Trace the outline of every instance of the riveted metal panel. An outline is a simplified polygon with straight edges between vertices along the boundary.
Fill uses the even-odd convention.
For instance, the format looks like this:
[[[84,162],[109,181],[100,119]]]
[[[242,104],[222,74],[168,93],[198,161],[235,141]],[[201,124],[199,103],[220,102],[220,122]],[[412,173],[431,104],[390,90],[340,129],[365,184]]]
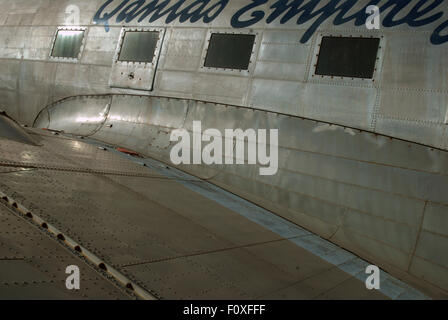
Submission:
[[[290,82],[277,80],[273,81],[274,80],[269,81],[262,79],[256,79],[252,82],[251,91],[251,95],[249,98],[250,106],[256,108],[271,111],[277,111],[283,113],[298,115],[300,114],[300,106],[299,101],[300,97],[303,93],[302,88],[303,88],[303,84],[296,82]],[[273,92],[277,93],[274,95],[271,93]]]
[[[169,37],[161,53],[161,73],[157,73],[153,91],[157,94],[174,97],[203,99],[208,101],[234,104],[296,114],[295,108],[285,103],[281,94],[270,95],[279,97],[279,101],[258,98],[256,104],[252,103],[250,83],[257,78],[271,82],[275,89],[279,80],[305,84],[298,89],[305,96],[309,86],[352,86],[362,92],[362,88],[375,86],[377,92],[372,109],[368,111],[368,127],[376,132],[429,144],[446,149],[446,129],[441,126],[432,129],[434,118],[438,113],[440,106],[430,99],[410,101],[411,111],[421,103],[426,104],[418,110],[428,110],[428,115],[419,111],[421,126],[431,129],[419,130],[419,134],[412,134],[414,123],[406,121],[393,122],[398,129],[394,130],[377,123],[383,115],[377,115],[379,109],[397,113],[399,117],[406,117],[406,112],[396,108],[394,103],[401,95],[397,93],[393,99],[381,99],[382,92],[391,89],[440,95],[447,95],[447,74],[438,70],[447,58],[446,45],[432,45],[428,35],[435,31],[431,24],[414,28],[404,24],[378,30],[368,30],[363,26],[348,27],[350,22],[335,26],[331,18],[316,26],[316,17],[298,25],[296,20],[304,13],[300,12],[286,23],[285,12],[268,24],[264,18],[249,28],[239,29],[235,32],[259,33],[260,43],[255,50],[254,71],[247,76],[249,85],[245,87],[245,93],[238,92],[238,97],[227,98],[222,96],[222,92],[216,89],[221,81],[227,81],[225,72],[210,71],[220,75],[216,78],[200,77],[196,75],[209,71],[200,69],[201,62],[197,51],[205,47],[206,34],[210,29],[233,32],[229,27],[229,21],[241,8],[239,0],[227,5],[223,11],[213,22],[205,23],[201,19],[193,23],[189,20],[181,22],[176,19],[168,25],[168,34],[191,33],[191,41],[186,40],[189,35]],[[17,6],[5,1],[4,12],[0,16],[4,24],[0,31],[1,41],[4,45],[0,54],[8,63],[25,62],[32,66],[39,61],[46,60],[57,66],[56,78],[52,74],[42,83],[30,81],[16,73],[10,74],[3,83],[8,89],[0,90],[6,108],[30,126],[31,120],[42,107],[58,99],[78,94],[99,93],[136,92],[131,89],[109,87],[109,81],[113,56],[123,24],[112,18],[107,27],[93,23],[92,18],[102,4],[101,0],[89,1],[80,0],[75,3],[81,10],[79,25],[88,29],[84,53],[79,61],[70,68],[65,62],[50,60],[49,56],[55,31],[59,26],[73,27],[73,17],[65,13],[66,7],[63,3],[47,4],[43,2]],[[378,38],[383,37],[374,82],[349,78],[313,77],[321,37],[332,36]],[[324,110],[311,115],[319,120],[333,118],[336,123],[358,127],[359,118],[342,119],[327,111],[330,107],[329,101]],[[162,18],[154,22],[133,20],[125,25],[135,28],[157,28],[164,27]],[[265,18],[272,14],[273,0],[256,8],[265,11]],[[303,44],[303,37],[312,27],[317,26],[316,32]],[[357,110],[358,106],[350,99],[343,104],[349,109]],[[351,11],[363,10],[363,4],[356,2]],[[195,1],[187,0],[185,6],[191,5]],[[32,84],[36,87],[32,92],[28,90]],[[40,66],[36,64],[36,72],[41,72]],[[19,94],[14,95],[10,90],[18,90]],[[202,85],[211,81],[214,85]]]
[[[110,75],[109,85],[112,87],[126,88],[131,89],[151,91],[153,87],[154,78],[158,64],[159,57],[165,34],[165,28],[123,28],[120,35],[120,40],[117,47],[113,61],[112,68]],[[122,56],[128,54],[122,50],[127,50],[126,39],[126,34],[128,33],[141,32],[148,32],[152,35],[155,31],[158,35],[153,49],[154,53],[151,61],[134,61],[138,57],[133,57],[131,62],[125,60],[131,57]]]
[[[279,128],[279,163],[278,174],[272,177],[260,176],[258,172],[259,166],[181,166],[182,169],[207,179],[267,208],[279,213],[297,224],[302,225],[371,260],[406,273],[410,265],[418,261],[413,255],[423,217],[425,205],[445,203],[444,186],[447,182],[446,152],[358,130],[282,115],[223,105],[178,99],[116,96],[107,123],[114,124],[112,128],[103,127],[93,136],[106,142],[129,146],[141,152],[169,162],[169,153],[173,144],[168,138],[173,129],[183,128],[191,132],[193,121],[200,119],[204,128],[215,128],[222,130],[229,128],[240,128],[244,130],[256,124],[256,128]],[[364,88],[368,96],[374,88]],[[420,277],[420,273],[411,273],[411,276]],[[152,139],[158,143],[147,143]]]
[[[13,299],[78,299],[127,299],[131,298],[127,293],[121,291],[101,274],[94,271],[92,267],[79,257],[71,253],[54,239],[49,237],[42,231],[17,216],[2,204],[0,206],[0,299],[6,300]],[[73,264],[80,268],[81,284],[81,290],[68,290],[65,285],[67,275],[65,268]]]
[[[446,149],[448,133],[443,110],[446,106],[447,72],[440,72],[440,65],[446,65],[446,44],[432,45],[429,38],[440,21],[414,29],[405,23],[393,27],[367,31],[363,25],[357,26],[350,22],[335,26],[332,18],[326,19],[306,43],[300,43],[308,27],[316,26],[317,16],[298,26],[298,15],[285,24],[280,23],[281,17],[268,24],[265,19],[272,11],[273,0],[255,8],[266,13],[259,23],[239,31],[260,33],[269,43],[264,49],[264,57],[276,62],[256,61],[254,71],[249,77],[215,72],[209,77],[203,75],[195,56],[185,62],[191,65],[182,68],[180,58],[158,76],[154,94],[175,98],[190,98],[257,108],[276,112],[272,114],[228,106],[160,98],[147,103],[130,99],[127,106],[124,98],[114,113],[114,126],[111,117],[106,117],[106,125],[87,123],[71,124],[69,128],[92,134],[99,128],[94,137],[113,143],[118,143],[169,162],[170,134],[174,128],[191,128],[191,120],[204,119],[204,123],[215,126],[222,117],[226,126],[235,127],[279,128],[286,133],[280,136],[280,168],[278,176],[269,181],[258,176],[258,167],[181,167],[186,170],[207,178],[290,219],[295,219],[303,225],[373,261],[386,265],[389,259],[412,275],[446,287],[446,268],[415,256],[410,266],[410,255],[381,242],[378,229],[373,240],[344,227],[344,206],[354,209],[353,216],[367,212],[396,222],[397,238],[387,241],[401,244],[396,239],[407,239],[401,224],[416,224],[421,201],[428,201],[426,209],[445,204],[446,152],[384,136],[334,125],[346,125]],[[136,93],[132,90],[109,88],[112,54],[118,40],[118,32],[124,24],[111,17],[108,30],[102,25],[93,25],[91,19],[105,0],[75,1],[82,11],[80,25],[97,29],[99,34],[110,41],[106,50],[86,50],[79,64],[49,62],[45,65],[35,60],[47,60],[55,27],[68,24],[64,2],[26,1],[1,1],[3,11],[0,15],[2,48],[0,53],[3,75],[0,93],[4,108],[19,120],[31,124],[38,111],[53,101],[73,95],[93,93]],[[365,80],[312,77],[319,41],[321,35],[384,37],[384,59],[374,83]],[[37,166],[41,171],[46,162],[60,170],[77,169],[75,181],[79,181],[94,164],[87,166],[89,159],[82,156],[46,153],[19,149],[19,144],[3,145],[4,165]],[[172,32],[195,29],[193,37],[199,43],[209,29],[229,28],[229,21],[242,6],[240,1],[231,1],[217,19],[207,25],[201,19],[196,23],[175,21],[167,25]],[[312,195],[326,196],[332,189],[334,193],[353,192],[353,196],[342,196],[337,205]],[[128,24],[138,28],[158,28],[165,25],[163,19],[151,23],[147,21],[132,21]],[[94,158],[97,165],[93,174],[101,174],[101,166],[113,167],[101,154],[104,150],[98,150]],[[332,122],[332,124],[309,121],[284,115],[280,113],[305,116]],[[166,44],[164,54],[181,54],[173,37],[174,45]],[[101,37],[88,37],[85,48],[95,49],[95,44]],[[306,182],[305,195],[301,194],[294,177]],[[350,12],[364,12],[363,3],[358,0]],[[68,111],[52,119],[54,125],[71,115]],[[298,66],[288,68],[276,59],[299,62]],[[65,151],[75,147],[74,142],[69,148],[55,142],[52,152],[59,147]],[[145,115],[125,114],[134,107]],[[397,208],[398,204],[411,212],[407,217]],[[368,188],[375,189],[371,196],[378,204],[369,201]],[[160,121],[154,126],[150,120],[155,113]],[[286,43],[304,50],[284,49]],[[48,126],[48,118],[41,117],[39,123]],[[191,45],[181,48],[196,55]],[[310,161],[314,161],[322,168],[320,173]],[[251,19],[249,11],[239,19]],[[302,177],[309,168],[313,176]],[[50,70],[47,81],[41,74]],[[99,239],[103,246],[107,248],[107,240]],[[321,186],[322,190],[313,190],[312,185]],[[310,157],[308,153],[318,153],[319,157]],[[122,246],[119,253],[124,255],[126,248]],[[163,127],[163,121],[168,121],[171,125]],[[385,180],[383,188],[379,182],[380,178]],[[44,178],[37,176],[32,183]],[[240,76],[246,81],[235,81]],[[132,169],[131,175],[140,174]],[[10,185],[17,186],[13,178]],[[185,6],[195,1],[187,0]],[[89,178],[85,184],[94,183]],[[48,132],[49,139],[56,139]],[[332,217],[331,204],[335,209]]]
[[[387,87],[400,88],[409,91],[423,92],[446,93],[448,86],[448,73],[440,70],[439,66],[448,64],[448,47],[443,45],[439,46],[430,45],[427,38],[419,36],[414,32],[406,32],[402,33],[391,33],[387,35],[387,39],[393,46],[385,50],[384,57],[384,62],[381,82],[391,84]]]
[[[88,38],[86,42],[83,55],[82,62],[93,65],[99,65],[110,66],[113,60],[117,46],[120,36],[121,28],[110,28],[107,33],[103,27],[93,26],[89,28],[89,33]]]
[[[195,71],[200,67],[203,44],[206,36],[206,31],[202,29],[192,28],[182,28],[180,29],[175,29],[171,30],[171,34],[169,39],[167,39],[167,43],[165,55],[161,57],[161,66],[163,70],[190,71]],[[174,86],[170,90],[177,90]]]
[[[123,272],[133,281],[156,292],[162,298],[253,298],[267,294],[306,278],[319,277],[322,271],[332,269],[333,265],[310,253],[228,207],[189,189],[180,181],[162,176],[158,170],[146,167],[122,157],[111,150],[105,151],[84,142],[33,130],[41,138],[42,146],[38,149],[26,149],[29,163],[34,162],[34,170],[17,170],[13,172],[3,172],[0,189],[7,194],[13,194],[16,201],[31,210],[115,268]],[[54,250],[54,239],[41,235],[37,238],[22,226],[30,226],[13,215],[14,221],[6,224],[1,213],[2,226],[15,230],[13,238],[6,241],[9,249],[6,255],[38,256],[22,268],[34,268],[48,279],[30,285],[20,284],[9,290],[3,291],[7,297],[13,297],[23,289],[31,296],[36,292],[35,285],[43,290],[46,298],[72,298],[64,290],[65,265],[80,265],[82,274],[83,298],[124,298],[121,294],[85,269],[74,257],[65,256]],[[150,118],[144,112],[145,103],[136,109],[130,109],[129,117],[144,123],[149,120],[164,123],[164,114],[157,115],[167,104],[158,99],[149,104],[154,109]],[[3,165],[15,154],[16,160],[20,145],[9,142],[2,142],[12,155],[2,152],[0,160]],[[297,257],[294,263],[306,262],[300,272],[286,260],[288,256]],[[198,187],[217,195],[218,190],[205,186],[203,181],[196,179]],[[185,115],[173,120],[172,125],[182,126],[185,120]],[[295,238],[310,236],[309,232],[301,231],[290,235]],[[41,166],[40,160],[53,158],[51,166]],[[171,192],[178,194],[178,202],[172,202]],[[23,241],[24,239],[37,243],[38,249]],[[300,298],[304,291],[296,291],[291,296]],[[182,102],[171,106],[173,111],[182,106]],[[221,266],[230,264],[234,267],[223,271]],[[58,256],[58,263],[53,263],[54,256]],[[134,97],[138,101],[149,101],[138,97]],[[172,237],[172,230],[176,230],[176,237]],[[273,220],[269,215],[264,219]],[[283,258],[278,260],[280,251]],[[313,294],[306,294],[307,299]]]
[[[420,125],[431,126],[443,125],[445,120],[446,108],[448,104],[448,95],[440,93],[418,92],[411,92],[407,90],[384,89],[381,95],[381,104],[378,113],[380,119],[402,120],[408,122],[414,122],[420,124]]]

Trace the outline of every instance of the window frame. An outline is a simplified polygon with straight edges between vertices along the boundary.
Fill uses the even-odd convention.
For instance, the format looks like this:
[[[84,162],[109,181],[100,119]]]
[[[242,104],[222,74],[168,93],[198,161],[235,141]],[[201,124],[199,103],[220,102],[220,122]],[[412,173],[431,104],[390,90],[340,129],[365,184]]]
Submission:
[[[386,43],[384,36],[376,33],[372,33],[366,36],[365,33],[338,34],[330,33],[322,33],[318,35],[316,40],[315,51],[314,49],[309,75],[309,79],[319,82],[328,82],[332,83],[337,82],[348,82],[356,84],[373,84],[381,79],[381,74],[384,54],[384,50]],[[375,38],[379,39],[379,43],[378,50],[376,56],[373,74],[371,78],[362,78],[341,76],[321,75],[316,73],[318,61],[320,53],[321,45],[324,37],[343,38]]]
[[[253,73],[258,51],[260,33],[255,31],[236,31],[233,29],[211,29],[208,30],[203,49],[202,51],[200,68],[199,70],[203,72],[225,74],[230,74],[248,76]],[[212,67],[206,67],[205,64],[206,59],[211,40],[212,34],[230,34],[247,35],[251,35],[255,36],[251,54],[249,60],[248,69],[235,69]]]
[[[165,28],[141,28],[123,27],[121,30],[118,43],[115,52],[113,59],[113,63],[125,66],[141,65],[142,66],[151,66],[155,68],[161,51],[165,32]],[[159,37],[157,41],[155,49],[153,58],[151,62],[124,61],[120,61],[119,58],[124,42],[126,32],[159,32]]]
[[[80,61],[85,47],[87,35],[87,31],[88,29],[87,27],[75,26],[59,26],[56,31],[53,37],[52,43],[49,55],[49,59],[53,61],[65,62],[69,62],[76,63]],[[59,31],[82,31],[84,32],[78,56],[76,58],[64,57],[57,57],[53,56],[53,52],[56,44],[57,37],[59,33]]]

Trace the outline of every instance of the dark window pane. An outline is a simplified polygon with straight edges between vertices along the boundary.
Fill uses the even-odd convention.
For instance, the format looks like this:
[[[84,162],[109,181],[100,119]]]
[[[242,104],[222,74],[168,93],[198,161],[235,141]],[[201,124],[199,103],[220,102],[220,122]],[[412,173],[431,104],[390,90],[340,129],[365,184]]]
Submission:
[[[219,68],[234,69],[247,70],[249,65],[255,39],[255,35],[233,34],[223,34],[215,33],[211,35],[208,51],[205,60],[205,67]]]
[[[142,31],[140,32],[126,32],[124,38],[122,46],[119,57],[119,61],[135,62],[139,62],[152,63],[155,53],[155,51],[159,37],[159,31]]]
[[[59,30],[56,39],[52,53],[53,58],[54,57],[73,58],[77,58],[80,52],[84,35],[84,31],[80,30]]]
[[[373,78],[374,71],[380,40],[379,38],[331,37],[323,37],[320,49],[316,70],[317,75],[336,76],[358,78]]]

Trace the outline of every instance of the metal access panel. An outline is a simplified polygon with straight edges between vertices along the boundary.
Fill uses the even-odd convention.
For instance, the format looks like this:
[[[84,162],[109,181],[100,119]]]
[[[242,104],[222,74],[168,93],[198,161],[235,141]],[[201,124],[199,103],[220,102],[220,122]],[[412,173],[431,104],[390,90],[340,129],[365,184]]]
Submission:
[[[165,29],[161,28],[123,28],[120,35],[120,39],[115,54],[109,82],[110,87],[114,87],[131,89],[148,91],[152,92],[155,74],[165,33]]]
[[[315,73],[317,75],[369,79],[373,78],[380,42],[380,38],[345,37],[336,37],[326,36],[322,38]]]

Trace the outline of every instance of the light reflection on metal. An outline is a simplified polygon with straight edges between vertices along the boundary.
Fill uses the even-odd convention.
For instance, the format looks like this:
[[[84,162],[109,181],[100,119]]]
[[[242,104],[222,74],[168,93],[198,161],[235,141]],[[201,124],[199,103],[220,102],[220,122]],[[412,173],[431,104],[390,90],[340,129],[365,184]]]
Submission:
[[[428,243],[418,232],[431,214],[424,212],[434,207],[445,208],[448,204],[445,191],[448,187],[448,152],[430,147],[361,130],[270,112],[219,104],[208,103],[192,100],[124,95],[100,95],[66,99],[42,111],[35,122],[35,126],[62,130],[133,150],[170,164],[169,154],[173,144],[169,139],[172,130],[183,128],[192,133],[194,120],[201,119],[203,126],[220,130],[242,128],[266,129],[279,128],[279,170],[276,176],[267,178],[258,175],[258,168],[241,165],[222,166],[182,165],[177,167],[183,170],[224,188],[278,214],[359,255],[394,274],[389,266],[424,283],[429,282],[446,290],[443,280],[448,277],[448,273],[436,265],[443,265],[444,251],[430,257],[426,255]],[[75,122],[81,113],[88,119],[96,117],[106,102],[110,100],[110,110],[95,131],[89,126],[90,122],[80,123]],[[444,215],[438,224],[446,224],[448,215]],[[427,266],[416,271],[423,258]],[[424,229],[423,233],[435,237],[432,231]],[[420,181],[432,181],[422,188]]]

